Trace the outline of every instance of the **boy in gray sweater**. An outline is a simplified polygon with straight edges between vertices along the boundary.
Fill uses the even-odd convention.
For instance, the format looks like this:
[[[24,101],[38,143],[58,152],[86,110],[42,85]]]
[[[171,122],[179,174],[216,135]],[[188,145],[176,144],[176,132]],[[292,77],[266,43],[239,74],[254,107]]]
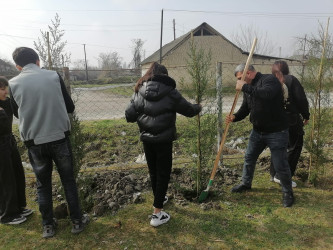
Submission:
[[[53,162],[56,164],[65,193],[73,225],[71,232],[75,234],[81,232],[89,221],[89,217],[82,214],[79,202],[77,187],[73,172],[73,160],[70,139],[69,141],[70,121],[67,113],[72,113],[75,107],[71,98],[67,92],[63,80],[57,72],[40,68],[40,64],[39,57],[33,49],[25,47],[19,47],[13,53],[13,59],[20,74],[9,81],[10,86],[11,102],[13,109],[14,115],[19,118],[19,128],[21,137],[28,149],[28,153],[30,161],[37,179],[37,189],[39,208],[42,215],[43,231],[43,238],[54,237],[56,224],[53,212],[52,187],[52,176]]]

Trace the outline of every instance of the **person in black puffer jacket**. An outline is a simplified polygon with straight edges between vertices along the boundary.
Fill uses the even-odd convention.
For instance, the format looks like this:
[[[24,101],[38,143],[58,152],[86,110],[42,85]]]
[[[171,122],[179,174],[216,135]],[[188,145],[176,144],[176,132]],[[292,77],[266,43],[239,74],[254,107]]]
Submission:
[[[175,80],[168,76],[168,72],[165,66],[159,64],[154,62],[145,74],[138,81],[135,86],[135,91],[125,112],[127,122],[137,122],[140,132],[140,138],[143,143],[144,149],[149,171],[154,198],[154,210],[150,224],[155,227],[167,222],[171,216],[163,211],[163,204],[167,199],[166,194],[170,177],[172,165],[172,154],[173,142],[176,138],[176,112],[188,117],[192,117],[198,114],[201,110],[201,105],[189,103],[176,89],[176,84]]]

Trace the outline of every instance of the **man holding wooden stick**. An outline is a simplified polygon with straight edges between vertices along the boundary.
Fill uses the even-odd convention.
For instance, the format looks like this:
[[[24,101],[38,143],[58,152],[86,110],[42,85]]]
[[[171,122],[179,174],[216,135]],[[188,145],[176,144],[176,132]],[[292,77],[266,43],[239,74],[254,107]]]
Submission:
[[[288,126],[286,113],[283,105],[283,94],[281,85],[276,77],[272,75],[264,75],[254,69],[253,65],[250,65],[247,72],[243,72],[246,64],[239,64],[235,70],[235,75],[238,80],[236,86],[236,90],[243,92],[243,101],[239,110],[235,114],[227,116],[227,122],[236,122],[241,120],[250,114],[250,121],[253,126],[245,156],[245,160],[243,168],[242,183],[232,188],[231,192],[243,192],[251,189],[256,162],[259,156],[267,146],[269,147],[274,165],[275,171],[279,174],[283,193],[283,207],[292,207],[294,200],[292,187],[290,170],[287,159],[288,133]],[[245,73],[245,81],[240,80]]]

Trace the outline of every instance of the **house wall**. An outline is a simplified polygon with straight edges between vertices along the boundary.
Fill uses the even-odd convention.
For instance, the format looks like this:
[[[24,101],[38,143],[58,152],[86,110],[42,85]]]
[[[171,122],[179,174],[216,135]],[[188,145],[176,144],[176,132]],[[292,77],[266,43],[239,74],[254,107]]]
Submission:
[[[216,62],[222,62],[222,84],[225,86],[233,86],[235,83],[234,70],[237,65],[241,63],[246,62],[248,55],[242,54],[240,50],[221,36],[194,36],[194,42],[198,49],[203,49],[207,55],[211,50],[211,67],[210,74],[212,78],[212,87],[215,86],[216,68]],[[188,53],[190,50],[190,39],[188,39],[165,56],[162,61],[162,64],[166,66],[171,77],[175,79],[177,83],[182,82],[185,84],[189,84],[191,80],[186,68],[187,62],[189,58]],[[271,73],[271,66],[277,60],[274,58],[255,57],[254,55],[251,62],[257,71],[264,73]],[[288,62],[292,74],[294,66],[299,66],[299,63]],[[142,66],[142,74],[144,74],[151,64],[149,63]],[[178,89],[180,87],[178,83]]]

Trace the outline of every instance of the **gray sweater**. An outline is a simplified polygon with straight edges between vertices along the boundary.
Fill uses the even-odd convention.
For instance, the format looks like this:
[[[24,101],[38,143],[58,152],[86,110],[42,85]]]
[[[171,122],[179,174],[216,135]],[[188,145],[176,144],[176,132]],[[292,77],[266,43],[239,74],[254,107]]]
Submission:
[[[61,77],[54,71],[41,69],[35,64],[27,64],[22,70],[20,74],[9,81],[11,98],[12,100],[14,115],[18,116],[19,120],[19,127],[21,139],[24,141],[28,141],[33,140],[36,145],[50,142],[62,139],[65,137],[64,131],[65,132],[70,130],[70,121],[67,112],[65,101],[69,97],[66,91],[67,96],[65,97]],[[69,96],[73,108],[69,111],[73,112],[75,106]]]

